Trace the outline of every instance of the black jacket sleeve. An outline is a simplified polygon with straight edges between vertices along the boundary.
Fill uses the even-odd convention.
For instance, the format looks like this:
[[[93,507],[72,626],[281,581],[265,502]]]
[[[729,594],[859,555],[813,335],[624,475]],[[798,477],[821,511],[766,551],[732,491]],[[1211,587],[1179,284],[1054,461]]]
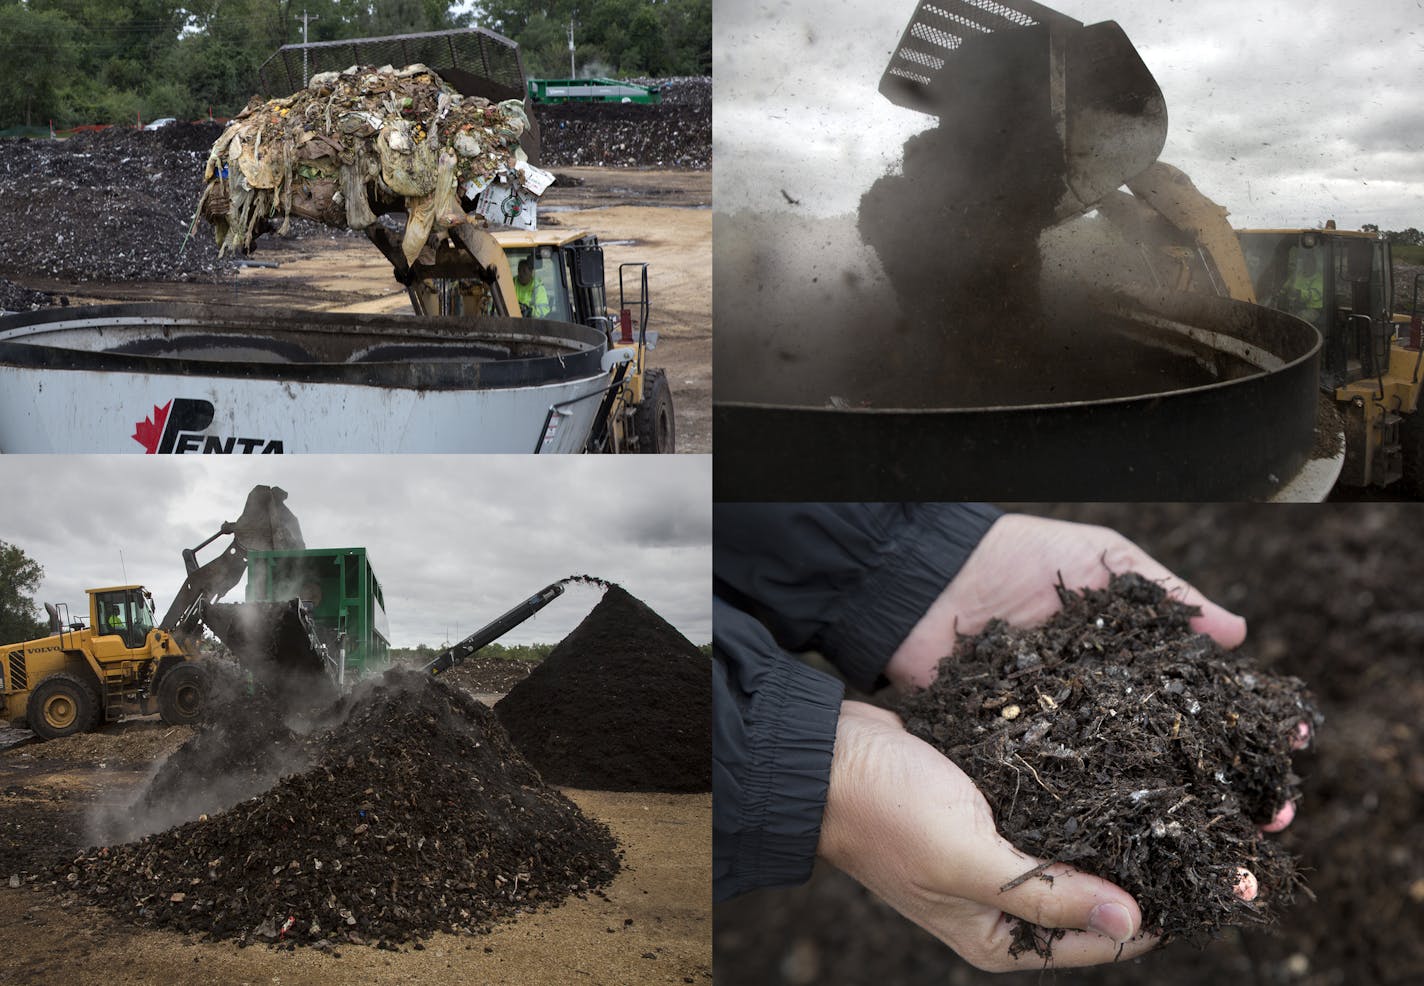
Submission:
[[[758,888],[799,884],[809,878],[816,852],[843,689],[841,682],[785,654],[758,621],[720,600],[714,600],[714,728],[713,733],[714,899],[721,900]]]
[[[962,566],[1000,512],[984,504],[718,504],[714,509],[714,570],[718,592],[762,619],[782,646],[791,651],[816,649],[834,663],[852,684],[866,691],[874,687],[886,662]]]
[[[787,652],[818,648],[853,682],[870,688],[895,649],[952,579],[999,513],[979,506],[858,504],[722,505],[715,507],[714,694],[714,899],[723,900],[753,889],[804,883],[814,865],[843,690],[841,682],[800,662]]]

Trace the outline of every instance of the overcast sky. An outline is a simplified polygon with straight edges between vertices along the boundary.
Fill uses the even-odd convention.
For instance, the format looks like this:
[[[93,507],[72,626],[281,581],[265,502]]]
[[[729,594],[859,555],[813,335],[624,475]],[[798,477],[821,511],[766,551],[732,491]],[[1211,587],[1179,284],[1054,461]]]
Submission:
[[[1273,0],[1060,0],[1047,5],[1088,24],[1115,19],[1133,42],[1164,93],[1171,122],[1162,159],[1187,171],[1202,191],[1230,210],[1235,226],[1317,226],[1329,217],[1349,229],[1372,222],[1386,229],[1424,228],[1424,0],[1332,0],[1328,3]],[[893,106],[876,89],[888,59],[916,6],[907,0],[717,0],[714,33],[716,200],[718,210],[788,208],[779,191],[784,187],[809,212],[832,216],[855,211],[861,191],[897,160],[902,140],[933,122],[929,117]]]
[[[458,640],[545,586],[569,574],[592,574],[621,584],[698,645],[711,639],[711,473],[709,456],[387,456],[275,457],[0,456],[0,539],[17,545],[46,569],[36,602],[67,602],[74,614],[87,613],[84,589],[137,582],[150,588],[160,618],[184,580],[181,549],[195,546],[241,513],[248,491],[256,484],[285,488],[308,547],[366,547],[383,588],[395,647]],[[501,642],[558,642],[600,599],[597,590],[577,585]],[[199,552],[200,561],[210,560],[228,537]],[[226,599],[242,601],[241,583]]]

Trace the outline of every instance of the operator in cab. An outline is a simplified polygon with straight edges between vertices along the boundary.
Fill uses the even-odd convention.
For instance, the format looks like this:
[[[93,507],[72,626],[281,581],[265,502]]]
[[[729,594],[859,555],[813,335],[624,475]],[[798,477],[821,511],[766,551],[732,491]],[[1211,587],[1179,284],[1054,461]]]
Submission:
[[[550,313],[550,307],[546,289],[542,283],[535,279],[532,260],[528,258],[519,260],[515,282],[517,298],[523,317],[544,318]]]
[[[1314,249],[1297,249],[1293,251],[1294,259],[1290,275],[1282,289],[1283,308],[1321,328],[1324,300],[1324,278]]]

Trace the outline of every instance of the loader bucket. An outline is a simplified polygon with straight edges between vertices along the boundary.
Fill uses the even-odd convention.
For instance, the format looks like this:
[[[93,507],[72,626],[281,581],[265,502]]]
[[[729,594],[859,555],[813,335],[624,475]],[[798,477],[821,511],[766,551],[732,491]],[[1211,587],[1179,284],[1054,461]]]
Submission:
[[[203,622],[233,653],[237,660],[260,678],[279,677],[294,673],[321,676],[326,666],[325,650],[317,638],[311,620],[303,611],[299,599],[283,602],[214,603],[204,606],[202,616]]]
[[[1047,108],[1062,151],[1043,157],[1043,167],[1057,172],[1063,190],[1053,212],[1057,224],[1089,211],[1100,198],[1140,174],[1159,157],[1167,135],[1167,113],[1161,90],[1129,39],[1114,21],[1088,26],[1029,0],[921,0],[881,79],[880,92],[896,104],[941,117],[952,115],[959,100],[994,104],[988,118],[1004,120],[1034,119]],[[1043,82],[1024,83],[1025,77]]]
[[[248,550],[276,550],[299,549],[305,547],[297,518],[285,504],[288,494],[282,488],[258,485],[249,492],[242,515],[230,526],[238,544]]]

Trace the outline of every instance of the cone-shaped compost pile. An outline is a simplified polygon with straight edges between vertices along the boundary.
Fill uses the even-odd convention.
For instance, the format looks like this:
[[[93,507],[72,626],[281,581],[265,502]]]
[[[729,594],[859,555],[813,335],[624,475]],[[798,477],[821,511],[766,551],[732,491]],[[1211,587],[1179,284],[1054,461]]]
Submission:
[[[521,682],[494,708],[515,744],[550,783],[591,789],[684,792],[711,789],[711,669],[709,660],[671,625],[619,586],[611,586],[595,609]]]
[[[403,250],[411,262],[430,236],[466,220],[460,195],[472,198],[491,182],[504,180],[517,188],[523,180],[517,170],[525,158],[518,142],[529,123],[520,100],[492,104],[483,98],[461,95],[427,67],[416,63],[403,69],[362,67],[314,75],[308,87],[288,97],[264,100],[256,96],[214,143],[205,170],[200,212],[212,223],[222,251],[249,248],[262,220],[295,215],[336,226],[362,230],[376,222],[376,213],[396,209],[408,214]]]
[[[1075,593],[1060,589],[1064,609],[1039,628],[1017,629],[995,620],[978,636],[962,639],[930,688],[908,697],[898,710],[910,732],[939,748],[972,778],[986,797],[1002,835],[1020,849],[1109,879],[1133,894],[1141,907],[1144,930],[1201,941],[1224,925],[1267,922],[1289,901],[1300,879],[1289,854],[1258,828],[1298,794],[1298,779],[1291,771],[1292,740],[1303,721],[1313,727],[1318,717],[1300,680],[1267,673],[1188,627],[1197,610],[1170,600],[1162,587],[1133,573],[1114,577],[1109,588]],[[1014,948],[1050,954],[1052,936],[1021,922]],[[1248,903],[1233,893],[1238,867],[1250,870],[1259,881],[1259,897]]]
[[[336,708],[337,725],[312,734],[313,764],[282,779],[272,788],[223,812],[130,843],[89,852],[75,860],[65,878],[81,893],[145,923],[230,938],[311,943],[407,941],[437,931],[472,931],[521,910],[552,903],[607,883],[619,869],[615,841],[605,826],[587,818],[563,796],[547,787],[509,742],[492,712],[460,692],[422,673],[395,671],[358,689]]]

